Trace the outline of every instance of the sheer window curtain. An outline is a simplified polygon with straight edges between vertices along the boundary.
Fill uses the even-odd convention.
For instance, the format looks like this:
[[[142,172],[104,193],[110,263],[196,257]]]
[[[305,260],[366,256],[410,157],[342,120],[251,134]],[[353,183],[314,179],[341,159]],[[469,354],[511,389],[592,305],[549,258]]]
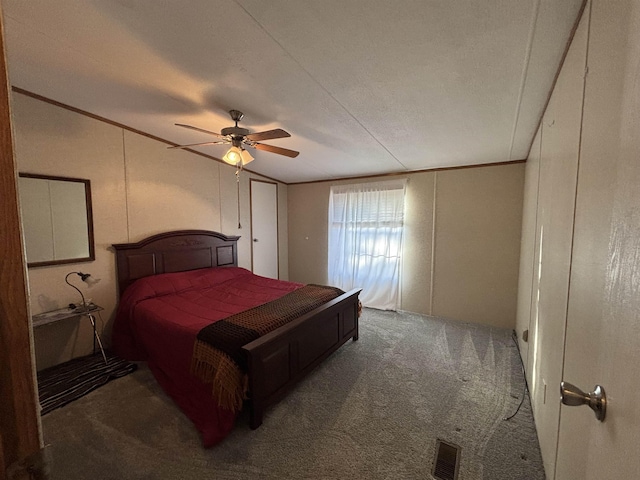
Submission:
[[[345,290],[356,288],[362,288],[360,299],[364,306],[394,311],[399,306],[400,272],[403,236],[405,194],[407,179],[389,181],[335,186],[331,187],[329,206],[329,250],[328,267],[329,283]]]

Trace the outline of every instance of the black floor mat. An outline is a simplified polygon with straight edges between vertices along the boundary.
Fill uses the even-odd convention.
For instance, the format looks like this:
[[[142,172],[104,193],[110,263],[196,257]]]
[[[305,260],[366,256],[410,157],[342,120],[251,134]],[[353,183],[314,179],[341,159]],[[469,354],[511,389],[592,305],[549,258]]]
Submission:
[[[120,359],[108,350],[105,352],[107,360],[106,365],[101,353],[75,359],[43,370],[37,373],[41,416],[51,411],[79,398],[114,379],[124,376],[136,370],[138,365]]]

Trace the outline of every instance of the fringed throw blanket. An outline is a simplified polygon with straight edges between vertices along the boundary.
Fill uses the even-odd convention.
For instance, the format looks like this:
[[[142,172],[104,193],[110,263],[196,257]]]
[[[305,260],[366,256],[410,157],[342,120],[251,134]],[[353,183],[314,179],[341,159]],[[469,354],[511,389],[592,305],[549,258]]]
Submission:
[[[344,293],[339,288],[316,285],[306,285],[278,299],[215,322],[200,330],[195,343],[192,361],[192,372],[204,382],[213,384],[213,394],[219,405],[233,411],[239,411],[246,396],[248,383],[246,359],[240,347],[294,320]]]

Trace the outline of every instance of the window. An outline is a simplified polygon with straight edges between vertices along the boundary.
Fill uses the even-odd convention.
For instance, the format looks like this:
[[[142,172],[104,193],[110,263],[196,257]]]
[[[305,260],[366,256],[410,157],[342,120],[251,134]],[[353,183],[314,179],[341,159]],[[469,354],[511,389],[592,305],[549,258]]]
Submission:
[[[404,215],[404,202],[406,186],[406,179],[391,181],[333,186],[331,190],[329,205],[329,252],[328,265],[329,283],[345,290],[356,288],[363,288],[360,298],[365,306],[382,309],[395,310],[398,306]]]

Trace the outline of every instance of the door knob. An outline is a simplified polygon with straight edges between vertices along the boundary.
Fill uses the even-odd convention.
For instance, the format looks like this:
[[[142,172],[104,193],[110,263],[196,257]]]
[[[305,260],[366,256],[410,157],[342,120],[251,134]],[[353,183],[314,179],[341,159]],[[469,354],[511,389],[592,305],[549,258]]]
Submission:
[[[258,242],[258,240],[259,239],[255,238],[254,237],[253,242]]]
[[[604,421],[606,413],[606,395],[604,390],[600,385],[596,385],[593,392],[587,394],[573,384],[562,381],[560,385],[561,401],[564,405],[573,406],[587,405],[595,412],[596,418],[600,421]]]

